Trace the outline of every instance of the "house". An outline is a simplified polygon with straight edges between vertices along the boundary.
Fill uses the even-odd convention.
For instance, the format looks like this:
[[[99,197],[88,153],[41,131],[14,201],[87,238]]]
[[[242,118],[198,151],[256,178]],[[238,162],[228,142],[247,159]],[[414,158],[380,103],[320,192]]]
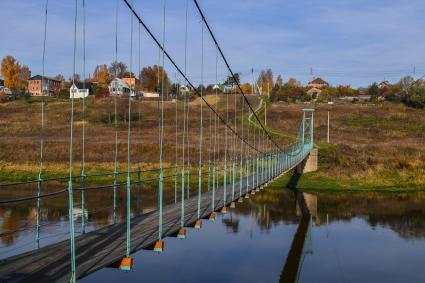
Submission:
[[[124,81],[123,80],[118,78],[114,78],[111,82],[109,86],[109,91],[111,95],[121,96],[130,94],[130,88],[128,84]]]
[[[145,91],[142,93],[143,97],[148,98],[158,98],[160,97],[159,93],[155,92],[147,92]]]
[[[379,89],[385,89],[390,87],[392,85],[388,82],[390,81],[385,80],[378,85]]]
[[[322,91],[318,88],[315,87],[311,88],[311,89],[307,91],[307,94],[311,97],[313,98],[311,99],[317,99],[319,95],[320,95]]]
[[[73,84],[70,89],[70,99],[78,99],[85,98],[89,96],[89,89],[80,89],[74,84]]]
[[[2,86],[0,86],[0,93],[4,93],[4,94],[9,96],[13,94],[12,92],[9,88]]]
[[[138,82],[135,77],[124,77],[126,78],[121,78],[121,80],[127,84],[129,86],[134,88],[135,86]]]
[[[313,88],[320,89],[324,87],[329,87],[329,83],[320,78],[316,78],[309,82],[307,86],[309,88]]]
[[[42,77],[41,75],[37,75],[32,77],[28,80],[28,92],[33,96],[41,96],[42,92],[41,88],[43,85],[43,94],[46,95],[58,95],[62,88],[62,83],[61,81],[46,77]]]

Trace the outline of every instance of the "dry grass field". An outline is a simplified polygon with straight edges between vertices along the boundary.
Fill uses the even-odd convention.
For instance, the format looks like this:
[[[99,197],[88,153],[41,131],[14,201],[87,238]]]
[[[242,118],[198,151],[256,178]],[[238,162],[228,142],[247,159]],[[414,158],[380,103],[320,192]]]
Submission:
[[[318,189],[375,190],[425,190],[425,111],[408,108],[402,105],[394,104],[366,105],[345,104],[347,105],[316,105],[315,135],[316,143],[319,147],[319,172],[307,174],[300,179],[299,186],[302,189],[314,190]],[[310,105],[292,105],[274,104],[268,113],[270,127],[285,132],[291,132],[296,126],[302,108],[308,108]],[[330,110],[330,138],[331,144],[326,144],[327,128],[327,114]]]
[[[117,98],[117,127],[115,127],[115,109],[114,98],[98,99],[96,101],[91,98],[87,102],[86,123],[83,118],[82,101],[75,101],[75,119],[73,133],[74,138],[73,149],[74,171],[77,176],[81,172],[83,124],[85,125],[86,133],[85,151],[86,169],[87,173],[96,173],[113,172],[115,156],[115,138],[116,132],[118,137],[118,155],[119,171],[127,170],[127,160],[128,98]],[[33,98],[29,101],[16,101],[11,103],[0,105],[0,182],[36,179],[39,171],[40,146],[41,104],[39,99]],[[69,160],[69,142],[71,103],[66,100],[47,99],[45,106],[45,113],[44,177],[67,175]],[[140,159],[142,169],[150,169],[158,166],[159,156],[159,101],[132,101],[131,115],[131,167],[136,168]],[[176,159],[176,134],[178,143],[177,151],[178,161],[181,165],[183,135],[184,101],[178,100],[176,109],[176,101],[165,101],[164,114],[164,155],[165,167],[174,166]],[[204,104],[203,113],[203,161],[214,160],[214,151],[217,160],[223,159],[224,153],[225,129],[222,123],[217,120],[217,132],[215,132],[215,116]],[[189,101],[189,155],[191,167],[195,167],[199,164],[200,126],[200,98]],[[237,117],[237,128],[241,126],[242,109],[241,98],[235,102],[233,97],[229,97],[229,122],[234,127],[235,108]],[[232,137],[229,129],[228,134],[228,155],[240,151],[240,141],[237,148],[233,149]],[[225,117],[226,97],[218,97],[218,105],[220,116]],[[205,99],[212,105],[217,105],[214,96],[209,96]],[[217,150],[213,151],[215,142],[217,142]]]
[[[417,110],[394,104],[368,105],[345,104],[347,105],[316,105],[315,132],[316,143],[319,147],[319,172],[303,175],[298,186],[305,190],[322,189],[371,190],[416,190],[425,188],[425,111]],[[0,182],[5,182],[36,178],[39,170],[40,134],[40,100],[34,99],[29,101],[18,101],[0,106]],[[114,98],[88,100],[86,123],[86,167],[88,173],[113,172],[115,149]],[[69,155],[69,133],[70,101],[47,100],[45,111],[45,156],[44,171],[45,176],[62,176],[67,174]],[[132,167],[136,168],[139,159],[144,170],[157,167],[159,158],[158,115],[159,103],[155,101],[133,101],[131,112],[132,121],[131,156]],[[269,104],[267,116],[268,127],[280,145],[290,144],[296,135],[300,125],[302,109],[313,105]],[[177,119],[178,162],[181,163],[181,145],[183,137],[183,101],[178,100],[176,113],[176,103],[171,101],[165,103],[164,118],[164,133],[165,145],[164,150],[165,166],[174,166],[176,151],[176,121]],[[210,111],[204,106],[203,160],[214,159],[214,142],[216,137],[219,150],[216,151],[216,158],[222,160],[224,156],[224,142],[225,130],[221,123],[217,121],[217,135],[214,128],[214,115],[210,116]],[[128,99],[118,99],[118,161],[120,170],[126,170],[127,153]],[[193,168],[197,166],[199,157],[200,99],[190,101],[189,112],[190,161]],[[83,114],[81,101],[75,103],[74,144],[73,153],[75,175],[81,171]],[[236,100],[236,109],[233,97],[229,97],[229,118],[233,127],[235,108],[237,115],[237,129],[243,120],[247,136],[247,109],[245,104],[243,119],[241,99]],[[327,111],[331,112],[331,144],[326,144],[327,120]],[[220,116],[225,117],[226,97],[220,95],[218,103]],[[213,95],[206,98],[213,106],[216,102]],[[232,155],[231,135],[229,135],[229,155]],[[259,104],[255,98],[249,98],[254,107]],[[253,127],[250,126],[250,142],[253,143]],[[264,118],[264,112],[260,112],[260,117]],[[235,152],[240,150],[239,142]],[[142,116],[139,121],[139,110]]]

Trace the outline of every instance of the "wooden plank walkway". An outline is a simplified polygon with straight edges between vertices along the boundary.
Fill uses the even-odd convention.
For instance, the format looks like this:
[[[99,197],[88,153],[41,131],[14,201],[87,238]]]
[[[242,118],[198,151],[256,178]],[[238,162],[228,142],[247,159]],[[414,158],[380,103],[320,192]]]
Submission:
[[[68,282],[71,276],[70,251],[70,244],[69,239],[61,242],[8,258],[0,260],[0,283],[6,283],[11,282],[15,283],[62,282]],[[76,260],[77,278],[82,278],[98,270],[108,266],[122,259],[126,254],[126,222],[111,225],[76,237]],[[131,219],[131,253],[151,246],[158,240],[158,210],[147,214],[141,215]],[[163,238],[176,234],[180,228],[181,210],[181,202],[164,206],[163,211]],[[197,195],[185,201],[185,226],[190,227],[197,219]],[[201,219],[209,216],[212,211],[212,191],[201,194]],[[231,186],[227,183],[226,206],[239,198],[239,181],[235,181],[235,191],[233,200]],[[224,206],[224,189],[221,185],[215,192],[215,212]],[[303,162],[303,158],[286,170],[282,174],[290,171]],[[242,196],[246,191],[246,176],[242,185]],[[248,182],[252,181],[251,175]],[[304,157],[308,156],[308,152]]]
[[[0,261],[0,282],[33,282],[68,282],[71,276],[70,253],[70,243],[68,239],[39,249],[5,259]],[[76,256],[77,278],[82,278],[123,258],[126,253],[126,222],[107,226],[98,230],[81,235],[76,237]],[[151,246],[158,240],[158,210],[148,214],[138,216],[132,219],[131,238],[131,245],[132,253]],[[163,208],[163,237],[175,235],[180,228],[181,202],[174,204],[168,205]],[[191,226],[197,219],[197,195],[185,201],[185,226]],[[201,218],[209,216],[212,209],[212,192],[207,192],[202,194],[201,205]],[[216,189],[215,200],[215,211],[223,208],[223,187]],[[226,205],[232,201],[232,193],[231,186],[227,184],[227,192]],[[239,180],[235,185],[235,201],[239,196]],[[245,181],[244,177],[243,192],[245,192]]]

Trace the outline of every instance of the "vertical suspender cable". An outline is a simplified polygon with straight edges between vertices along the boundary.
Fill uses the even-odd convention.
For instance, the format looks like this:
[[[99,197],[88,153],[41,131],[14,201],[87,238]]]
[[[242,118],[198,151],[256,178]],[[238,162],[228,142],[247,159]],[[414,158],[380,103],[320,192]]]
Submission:
[[[235,198],[235,185],[236,177],[237,157],[237,140],[236,135],[233,135],[233,178],[232,183],[233,181],[232,188],[232,202]],[[235,131],[237,131],[237,96],[238,92],[235,92],[234,97],[234,119]]]
[[[82,103],[83,105],[83,112],[82,135],[82,163],[81,180],[82,184],[81,197],[82,223],[81,222],[82,228],[82,233],[85,234],[85,188],[86,184],[85,161],[85,144],[86,126],[85,128],[86,120],[86,97],[84,94]],[[86,75],[86,21],[85,0],[82,1],[83,9],[83,89],[86,89],[86,83],[85,85]]]
[[[139,139],[137,149],[138,163],[137,196],[137,211],[139,214],[140,210],[140,206],[141,176],[141,170],[142,138],[142,123],[141,119],[142,103],[141,97],[139,97],[138,110],[138,129]],[[139,86],[138,90],[139,92],[137,96],[141,95],[141,91],[140,87],[141,83],[141,27],[139,23],[138,25],[138,74]]]
[[[186,113],[188,106],[188,92],[184,88],[184,109],[183,128],[182,151],[182,167],[181,172],[182,176],[181,193],[181,221],[180,225],[182,229],[185,224],[185,169],[186,171],[185,164],[185,149],[187,125],[187,120],[188,118]],[[188,7],[188,0],[186,0],[186,18],[185,35],[184,68],[185,76],[187,69],[187,29]]]
[[[243,177],[243,163],[244,145],[243,141],[244,137],[244,123],[243,125],[244,117],[244,111],[245,101],[242,97],[242,104],[241,123],[241,132],[242,136],[240,148],[240,171],[239,190],[239,197],[243,196],[242,195]]]
[[[185,223],[184,224],[185,218],[184,216],[185,212],[185,183],[185,146],[186,126],[186,118],[187,98],[187,94],[183,93],[184,97],[183,126],[182,148],[182,158],[181,179],[181,219],[180,224],[181,228],[183,228]]]
[[[187,102],[186,123],[186,131],[187,153],[187,179],[186,177],[187,183],[187,199],[191,198],[190,197],[190,177],[191,173],[190,154],[190,150],[189,129],[189,118],[190,104],[189,97],[190,93],[188,91],[187,96]],[[188,35],[188,12],[189,8],[188,4],[188,0],[186,0],[185,21],[185,40],[184,61],[184,72],[185,78],[187,75],[187,57]]]
[[[44,157],[44,103],[45,105],[44,96],[44,91],[43,87],[44,87],[45,65],[46,42],[47,32],[48,7],[48,0],[46,0],[45,5],[45,14],[44,29],[43,40],[42,63],[42,68],[41,91],[41,116],[40,139],[40,161],[38,178],[37,203],[37,208],[36,231],[36,240],[37,248],[39,248],[40,240],[40,197],[42,186],[42,180]]]
[[[218,181],[217,170],[217,119],[217,115],[215,115],[214,118],[214,154],[213,159],[214,157],[213,166],[213,175],[212,184],[213,182],[212,191],[211,210],[212,214],[214,212],[216,207],[215,200],[215,191],[217,186],[216,183],[217,179]],[[218,114],[218,60],[218,53],[217,49],[216,49],[215,80],[215,110]]]
[[[74,111],[74,91],[71,91],[71,109],[70,130],[69,153],[69,179],[68,183],[69,203],[69,214],[70,236],[71,262],[71,275],[70,282],[76,282],[76,276],[75,239],[74,227],[73,192],[72,176],[73,160],[73,133]],[[77,37],[76,39],[77,29],[77,0],[75,0],[75,7],[74,30],[74,35],[73,58],[73,72],[72,79],[74,85],[75,81],[76,53],[76,45]]]
[[[248,192],[250,188],[249,185],[250,185],[249,181],[250,175],[249,177],[250,171],[250,149],[251,151],[250,147],[246,147],[245,159],[246,161],[245,168],[246,166],[246,192]],[[248,113],[248,121],[247,132],[247,139],[249,143],[250,141],[250,126],[251,128],[249,115]]]
[[[177,203],[177,189],[178,169],[178,104],[179,88],[179,84],[177,84],[177,90],[175,96],[175,164],[174,181],[175,179],[174,186],[174,203]]]
[[[255,175],[256,169],[255,171],[256,157],[256,152],[254,152],[252,158],[252,188],[253,190],[256,186]],[[253,136],[254,142],[253,140],[254,149],[256,146],[256,125],[254,121],[253,126]]]
[[[223,207],[225,207],[227,203],[227,142],[228,136],[227,138],[228,133],[227,131],[227,127],[225,127],[225,140],[224,159],[224,165],[223,174],[224,172],[223,181],[224,179],[223,186]],[[227,92],[226,97],[226,123],[228,123],[228,117],[229,119],[228,112],[228,98],[229,94]]]
[[[210,108],[209,115],[209,138],[208,157],[208,180],[207,191],[209,192],[211,189],[211,156],[212,138],[212,112]]]
[[[114,116],[115,138],[115,146],[114,169],[114,175],[113,198],[113,217],[114,225],[117,221],[117,186],[118,164],[118,122],[117,103],[117,99],[118,93],[116,89],[117,87],[117,83],[115,80],[113,87],[115,88],[114,99]],[[115,25],[115,63],[117,63],[118,57],[118,1],[120,0],[116,0],[116,4]],[[115,68],[114,73],[114,79],[116,80],[118,75],[117,72],[117,68]]]
[[[133,13],[131,13],[131,23],[130,46],[130,91],[128,97],[128,120],[127,143],[127,180],[126,184],[127,202],[126,224],[127,232],[126,243],[127,241],[126,254],[129,258],[131,251],[131,97],[134,91],[133,88],[133,84],[131,83],[133,74],[132,75],[133,55]]]
[[[198,179],[198,201],[197,214],[197,218],[200,219],[201,213],[200,209],[201,205],[202,183],[202,168],[203,166],[202,161],[203,139],[203,102],[202,100],[204,91],[203,90],[204,88],[203,83],[204,61],[204,24],[202,20],[201,22],[201,34],[202,32],[201,39],[201,89],[200,94],[201,92],[201,98],[200,102],[201,106],[200,113],[200,131],[199,152],[199,156]]]
[[[187,199],[191,198],[190,197],[190,188],[191,178],[190,180],[191,172],[190,153],[190,148],[189,129],[189,119],[190,105],[189,96],[190,98],[190,93],[188,93],[187,96],[188,101],[187,105],[187,109],[186,116],[187,116],[186,121],[186,132],[187,152],[187,195]]]
[[[160,162],[159,185],[159,225],[158,238],[160,242],[162,239],[163,212],[163,157],[164,127],[164,80],[165,74],[164,65],[165,55],[163,50],[162,59],[162,67],[161,90],[161,117],[160,122],[161,120],[160,129]],[[162,44],[165,49],[165,41],[166,19],[166,0],[164,0],[163,5],[163,33]]]

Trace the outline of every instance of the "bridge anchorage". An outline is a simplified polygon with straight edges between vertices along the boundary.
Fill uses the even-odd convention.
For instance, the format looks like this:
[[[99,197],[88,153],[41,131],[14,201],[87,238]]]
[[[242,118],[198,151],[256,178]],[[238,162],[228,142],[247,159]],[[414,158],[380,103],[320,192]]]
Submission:
[[[132,84],[126,96],[113,95],[110,99],[114,106],[113,131],[115,135],[113,169],[107,173],[103,171],[88,173],[85,156],[87,113],[89,98],[83,94],[82,99],[81,173],[76,175],[74,168],[76,160],[72,150],[76,147],[76,124],[75,106],[77,102],[74,91],[70,91],[69,158],[69,176],[49,178],[44,165],[44,92],[42,96],[40,140],[40,172],[37,180],[0,185],[14,190],[25,184],[36,187],[37,194],[16,199],[1,200],[0,205],[13,205],[34,200],[37,223],[35,227],[36,249],[26,251],[0,259],[0,281],[23,282],[74,282],[104,267],[111,267],[129,271],[135,263],[131,255],[142,249],[152,249],[160,254],[165,251],[164,238],[170,236],[185,240],[188,228],[202,229],[204,219],[216,220],[219,213],[225,214],[239,203],[254,196],[283,174],[298,167],[300,171],[314,166],[314,131],[314,109],[303,109],[298,134],[290,146],[282,147],[273,137],[252,106],[255,97],[247,97],[213,33],[197,1],[193,1],[201,19],[201,76],[200,87],[196,87],[187,74],[187,41],[185,39],[184,70],[180,68],[165,47],[166,21],[167,6],[164,0],[163,33],[160,42],[136,11],[132,1],[117,1],[116,22],[118,26],[118,4],[122,3],[131,16],[130,39],[130,79],[137,79],[133,77],[134,41],[134,26],[138,27],[139,43],[138,47],[139,67],[137,71],[141,73],[140,59],[141,55],[140,36],[142,28],[157,47],[159,55],[157,90],[159,97],[157,112],[158,122],[158,157],[153,166],[143,170],[140,139],[144,130],[141,116],[143,103]],[[42,223],[42,201],[65,195],[67,201],[69,232],[65,238],[42,245],[44,232],[48,223]],[[87,194],[100,191],[111,193],[111,221],[99,229],[88,229],[90,220],[89,209],[109,209],[97,207],[98,198],[94,204],[88,202]],[[215,52],[215,82],[212,93],[207,94],[204,86],[204,31],[209,33]],[[157,187],[154,193],[158,204],[146,213],[135,212],[134,201],[140,206],[143,184],[153,184]],[[173,100],[167,99],[173,95],[166,89],[165,59],[178,76]],[[232,81],[227,91],[222,91],[218,85],[218,61],[220,57]],[[75,5],[73,69],[75,75],[78,1]],[[125,170],[119,170],[119,145],[126,146]],[[171,117],[176,126],[167,133],[176,137],[173,141],[164,133],[171,124],[167,117]],[[115,62],[118,57],[118,28],[115,29]],[[91,182],[97,178],[109,178],[107,184]],[[120,136],[120,123],[125,126],[125,138]],[[48,0],[46,2],[45,36],[47,31]],[[83,24],[85,28],[85,1],[83,0]],[[189,0],[186,4],[186,39],[187,35],[187,14]],[[53,190],[51,183],[60,186],[60,190]],[[77,224],[81,224],[81,230],[76,232]],[[77,223],[76,216],[81,217],[81,223]],[[137,148],[137,154],[132,153],[133,148]],[[83,41],[85,53],[85,32]],[[138,113],[134,119],[135,107]],[[120,122],[118,117],[125,117]],[[255,120],[247,119],[248,115]]]

